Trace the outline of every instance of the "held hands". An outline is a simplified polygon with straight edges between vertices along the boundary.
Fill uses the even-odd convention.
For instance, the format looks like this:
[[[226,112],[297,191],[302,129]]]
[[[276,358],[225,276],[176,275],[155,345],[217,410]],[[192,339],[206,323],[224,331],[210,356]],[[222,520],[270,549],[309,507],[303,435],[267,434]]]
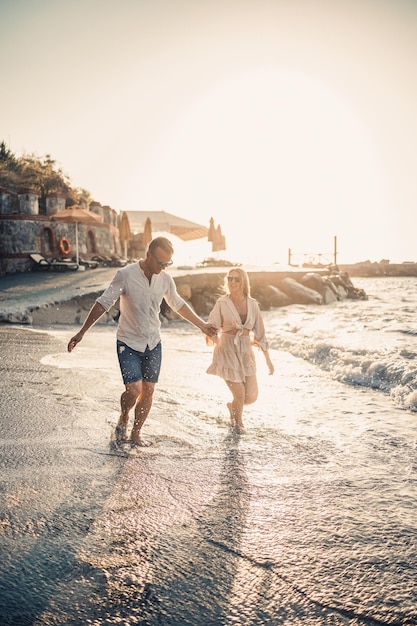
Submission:
[[[213,325],[209,324],[206,323],[202,329],[201,329],[205,337],[205,339],[207,346],[213,347],[217,342],[217,330]]]
[[[211,324],[206,323],[202,326],[204,327],[201,329],[203,333],[209,337],[213,337],[217,335],[217,329]]]

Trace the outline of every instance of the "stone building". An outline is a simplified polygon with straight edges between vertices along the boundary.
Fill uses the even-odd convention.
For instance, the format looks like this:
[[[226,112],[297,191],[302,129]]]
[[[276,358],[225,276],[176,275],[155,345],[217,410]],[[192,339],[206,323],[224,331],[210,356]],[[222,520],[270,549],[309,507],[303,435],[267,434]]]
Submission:
[[[49,260],[56,258],[72,259],[75,255],[75,224],[50,220],[53,215],[65,209],[66,197],[60,194],[52,194],[46,198],[46,206],[39,208],[39,197],[34,189],[21,189],[17,194],[5,188],[0,187],[0,276],[13,273],[33,270],[34,263],[30,257],[31,254],[37,253]],[[103,206],[98,202],[92,202],[88,209],[104,218],[102,223],[78,223],[78,246],[80,258],[88,260],[97,255],[106,256],[123,256],[118,232],[119,216],[110,206]]]

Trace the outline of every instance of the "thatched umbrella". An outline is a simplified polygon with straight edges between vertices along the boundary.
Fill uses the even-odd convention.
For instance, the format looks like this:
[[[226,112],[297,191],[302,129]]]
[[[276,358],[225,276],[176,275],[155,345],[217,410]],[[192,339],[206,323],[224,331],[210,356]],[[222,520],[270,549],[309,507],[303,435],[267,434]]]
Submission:
[[[152,227],[151,218],[147,217],[145,222],[143,234],[142,239],[142,244],[145,251],[146,252],[150,242],[151,242],[152,238]]]
[[[218,225],[215,232],[214,238],[212,244],[212,251],[215,251],[226,250],[226,245],[225,238],[222,233],[220,224]]]
[[[127,249],[128,243],[133,237],[128,216],[127,212],[123,211],[121,214],[119,226],[119,237],[120,241],[123,241],[124,245],[124,257],[127,258]]]
[[[212,216],[210,219],[208,235],[208,242],[214,242],[216,235],[216,229],[214,223],[214,219]]]
[[[149,218],[154,232],[163,232],[170,233],[178,237],[184,241],[190,241],[208,236],[208,228],[199,224],[164,211],[128,211],[129,218],[133,231],[139,233],[144,231],[146,219]]]

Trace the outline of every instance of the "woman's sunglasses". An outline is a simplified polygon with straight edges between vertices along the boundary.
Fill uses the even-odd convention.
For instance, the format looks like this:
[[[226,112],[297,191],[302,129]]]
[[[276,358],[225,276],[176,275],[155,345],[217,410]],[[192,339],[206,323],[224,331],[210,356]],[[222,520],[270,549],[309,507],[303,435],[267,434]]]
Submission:
[[[233,282],[233,281],[237,283],[240,283],[241,281],[240,277],[228,276],[227,278],[228,282]]]

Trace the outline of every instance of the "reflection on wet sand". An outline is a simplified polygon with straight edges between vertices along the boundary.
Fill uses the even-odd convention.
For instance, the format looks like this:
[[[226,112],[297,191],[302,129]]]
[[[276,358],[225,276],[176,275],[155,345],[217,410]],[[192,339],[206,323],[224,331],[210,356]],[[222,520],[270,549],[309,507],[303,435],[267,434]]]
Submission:
[[[217,451],[212,458],[200,458],[186,455],[182,458],[170,459],[155,451],[138,458],[126,460],[104,514],[96,520],[79,553],[80,560],[95,570],[101,570],[106,582],[101,597],[91,588],[88,595],[92,605],[82,607],[82,614],[90,613],[103,620],[130,619],[129,623],[166,624],[220,624],[226,622],[239,564],[240,541],[245,530],[250,498],[249,487],[238,438],[232,431],[224,440],[220,458]]]
[[[232,431],[224,441],[223,458],[216,491],[212,499],[186,523],[175,525],[160,537],[155,547],[153,576],[146,611],[153,623],[178,624],[219,624],[228,623],[230,600],[239,566],[239,555],[241,540],[246,528],[246,521],[250,500],[249,486],[242,455],[239,449],[239,438]]]

